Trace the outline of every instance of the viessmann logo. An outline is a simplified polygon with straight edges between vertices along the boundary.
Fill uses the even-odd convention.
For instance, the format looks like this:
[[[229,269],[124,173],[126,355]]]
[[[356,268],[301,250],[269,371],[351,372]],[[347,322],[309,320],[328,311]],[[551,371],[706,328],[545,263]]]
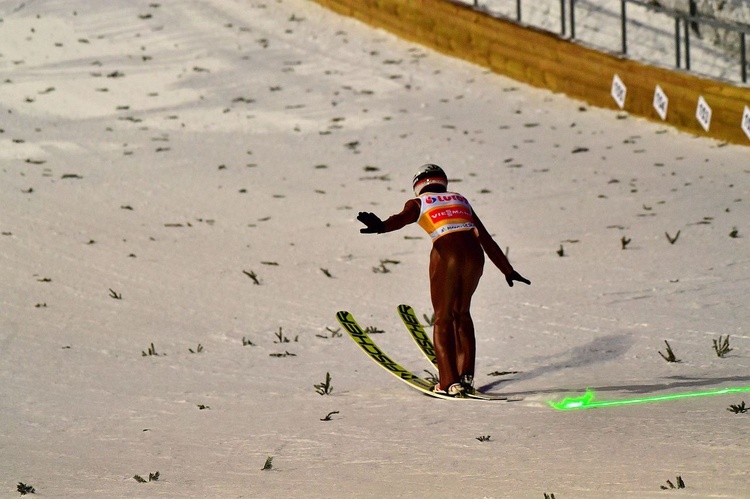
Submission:
[[[430,219],[435,223],[444,220],[449,219],[453,219],[457,218],[471,220],[471,211],[464,207],[458,206],[442,209],[436,209],[433,211],[429,212]]]

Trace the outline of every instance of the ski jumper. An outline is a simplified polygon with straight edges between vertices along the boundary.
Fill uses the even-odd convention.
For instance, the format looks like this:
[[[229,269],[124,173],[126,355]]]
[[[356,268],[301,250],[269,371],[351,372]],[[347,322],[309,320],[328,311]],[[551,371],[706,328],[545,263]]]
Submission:
[[[433,334],[439,379],[439,389],[449,393],[473,390],[472,382],[475,369],[476,343],[473,321],[470,312],[471,300],[483,272],[485,253],[504,275],[509,286],[515,281],[531,284],[513,269],[506,256],[484,226],[466,198],[455,192],[447,192],[448,178],[438,165],[428,164],[422,166],[412,180],[415,197],[408,200],[401,211],[384,220],[369,212],[360,212],[356,218],[366,225],[360,233],[383,233],[395,231],[415,222],[430,235],[432,245],[429,264],[430,294],[435,317]]]
[[[420,201],[420,214],[417,223],[430,235],[432,242],[446,234],[459,231],[476,230],[472,209],[467,199],[455,192],[447,192],[443,193],[427,193],[419,195],[417,199]]]

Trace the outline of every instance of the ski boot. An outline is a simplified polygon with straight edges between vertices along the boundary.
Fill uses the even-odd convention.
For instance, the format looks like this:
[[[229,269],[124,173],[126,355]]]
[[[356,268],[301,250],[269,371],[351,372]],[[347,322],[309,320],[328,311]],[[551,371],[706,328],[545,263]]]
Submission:
[[[459,377],[459,382],[465,394],[475,394],[476,391],[473,385],[474,383],[473,374],[464,374]]]
[[[438,382],[433,388],[433,392],[437,394],[452,397],[464,397],[464,390],[461,383],[454,383],[450,385],[447,389],[443,389]]]

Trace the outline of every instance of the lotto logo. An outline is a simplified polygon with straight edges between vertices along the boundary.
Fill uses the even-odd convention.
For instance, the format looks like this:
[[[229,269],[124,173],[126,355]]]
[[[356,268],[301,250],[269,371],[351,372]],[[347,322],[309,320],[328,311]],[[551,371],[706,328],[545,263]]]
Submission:
[[[451,201],[457,201],[465,203],[469,203],[464,197],[457,194],[451,194],[449,195],[431,195],[425,198],[425,202],[428,204],[432,204],[438,202],[444,203]]]

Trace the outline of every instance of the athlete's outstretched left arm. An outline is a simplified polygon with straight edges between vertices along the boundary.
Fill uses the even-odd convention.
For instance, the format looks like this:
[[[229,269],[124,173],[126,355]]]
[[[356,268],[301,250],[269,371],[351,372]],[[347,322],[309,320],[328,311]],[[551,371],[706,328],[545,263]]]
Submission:
[[[410,199],[405,205],[402,211],[394,215],[383,221],[376,215],[370,212],[359,212],[357,219],[366,225],[366,228],[359,229],[361,233],[383,233],[398,230],[409,224],[417,221],[420,213],[420,205],[418,199]]]
[[[530,281],[522,276],[516,271],[512,267],[506,256],[484,226],[478,216],[473,211],[474,222],[477,229],[479,241],[483,249],[493,263],[505,276],[508,285],[512,287],[515,280],[530,285]]]

